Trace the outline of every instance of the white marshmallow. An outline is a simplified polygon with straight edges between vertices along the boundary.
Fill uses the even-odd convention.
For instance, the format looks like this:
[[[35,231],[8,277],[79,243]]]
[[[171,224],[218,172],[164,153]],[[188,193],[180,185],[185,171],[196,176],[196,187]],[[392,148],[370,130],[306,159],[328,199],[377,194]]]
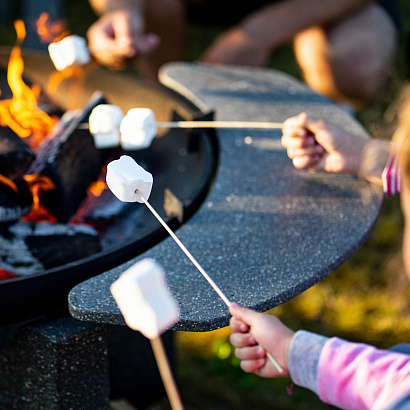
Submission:
[[[143,197],[148,200],[153,184],[153,179],[152,175],[140,166],[129,156],[123,155],[117,160],[111,161],[107,166],[106,182],[109,188],[117,198],[124,202],[143,202],[139,196],[135,191],[138,190]]]
[[[68,67],[85,64],[90,61],[90,56],[85,38],[75,35],[71,35],[58,42],[50,43],[48,47],[49,55],[57,70],[61,71]]]
[[[160,265],[152,259],[147,258],[138,262],[125,271],[110,287],[111,292],[122,314],[127,325],[131,328],[139,331],[145,336],[150,339],[156,338],[178,321],[179,317],[179,308],[166,286],[164,271]]]
[[[121,147],[125,150],[138,150],[148,148],[155,137],[157,133],[157,127],[154,112],[148,108],[133,108],[128,111],[122,122],[120,127],[121,139]]]
[[[89,130],[94,139],[94,144],[96,148],[106,148],[118,146],[120,143],[120,125],[124,115],[120,107],[109,104],[100,104],[93,109],[89,117]]]

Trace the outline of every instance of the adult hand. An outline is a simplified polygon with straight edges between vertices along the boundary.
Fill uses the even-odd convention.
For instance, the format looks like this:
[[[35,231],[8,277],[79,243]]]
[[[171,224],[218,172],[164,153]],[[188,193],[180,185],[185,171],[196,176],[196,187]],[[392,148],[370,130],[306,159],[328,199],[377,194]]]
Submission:
[[[106,13],[89,28],[87,34],[88,45],[90,52],[98,63],[113,69],[124,69],[129,63],[138,58],[151,53],[158,47],[160,40],[159,36],[153,33],[148,34],[144,34],[144,23],[140,14],[134,10],[115,10]]]
[[[332,123],[326,120],[316,118],[305,113],[302,113],[297,116],[288,119],[283,123],[281,144],[287,149],[287,154],[292,160],[295,167],[300,169],[323,170],[329,172],[340,172],[358,174],[361,165],[362,155],[368,140],[354,135]]]
[[[287,376],[289,374],[288,367],[288,354],[290,343],[294,333],[282,323],[279,319],[272,315],[259,313],[248,309],[243,308],[234,303],[230,304],[230,312],[232,315],[230,322],[230,327],[232,331],[230,338],[230,342],[236,349],[235,354],[241,361],[241,367],[245,372],[252,373],[267,378]],[[267,357],[266,352],[270,353],[284,370],[281,374]]]

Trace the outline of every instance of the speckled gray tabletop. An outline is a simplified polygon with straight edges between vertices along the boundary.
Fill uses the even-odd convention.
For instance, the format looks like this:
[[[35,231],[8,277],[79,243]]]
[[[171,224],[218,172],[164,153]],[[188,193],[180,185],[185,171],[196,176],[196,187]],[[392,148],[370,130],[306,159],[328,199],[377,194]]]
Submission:
[[[295,169],[280,144],[281,131],[221,129],[217,131],[220,147],[220,160],[216,176],[208,196],[199,210],[190,220],[177,230],[176,234],[230,300],[259,311],[265,311],[289,300],[323,279],[355,253],[368,237],[378,216],[383,200],[382,189],[352,176],[321,173],[313,174]],[[215,120],[281,121],[302,111],[327,118],[366,138],[368,134],[355,119],[334,104],[310,91],[304,84],[284,74],[268,69],[253,69],[185,63],[173,63],[163,67],[160,78],[162,83],[186,97],[204,111],[215,110]],[[229,325],[229,312],[225,304],[170,237],[145,253],[116,268],[77,285],[69,294],[69,309],[72,316],[80,320],[111,324],[125,324],[108,288],[127,267],[148,256],[159,262],[167,272],[167,283],[181,310],[181,319],[172,329],[190,331],[208,331]]]

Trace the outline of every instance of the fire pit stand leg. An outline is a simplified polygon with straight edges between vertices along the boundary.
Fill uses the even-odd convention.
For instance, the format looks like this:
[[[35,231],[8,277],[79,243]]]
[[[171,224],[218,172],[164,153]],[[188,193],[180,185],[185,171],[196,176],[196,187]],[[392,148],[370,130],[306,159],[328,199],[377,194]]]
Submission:
[[[80,322],[67,316],[63,316],[55,319],[19,327],[0,348],[0,408],[43,408],[52,409],[89,408],[91,402],[97,409],[109,409],[109,376],[107,346],[106,327],[88,323]]]
[[[110,378],[110,395],[112,400],[116,400],[125,399],[137,408],[146,408],[152,406],[156,403],[166,399],[166,393],[151,346],[150,341],[139,332],[133,330],[126,326],[120,325],[107,325]],[[174,331],[167,331],[162,336],[163,343],[172,368],[173,369],[175,364],[174,343]]]
[[[0,409],[16,408],[20,409],[37,408],[64,410],[90,408],[90,402],[93,408],[104,410],[110,408],[110,400],[125,399],[139,406],[144,407],[162,399],[165,395],[164,387],[148,340],[139,333],[124,326],[112,325],[103,325],[79,321],[67,315],[63,315],[23,325],[0,329]],[[172,364],[174,347],[172,331],[163,334],[164,345]]]

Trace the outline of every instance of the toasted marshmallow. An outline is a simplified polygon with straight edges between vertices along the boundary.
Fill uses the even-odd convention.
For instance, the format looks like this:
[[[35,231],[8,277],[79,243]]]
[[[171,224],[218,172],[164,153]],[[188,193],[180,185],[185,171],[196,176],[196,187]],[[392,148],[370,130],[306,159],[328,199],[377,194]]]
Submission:
[[[94,144],[96,148],[106,148],[118,146],[120,145],[120,125],[124,115],[120,107],[109,104],[100,104],[93,109],[89,117],[89,130],[94,139]]]
[[[120,129],[121,137],[120,145],[125,150],[139,150],[147,148],[150,146],[157,133],[157,127],[154,112],[148,108],[133,108],[128,111],[121,123]]]
[[[153,181],[152,175],[140,166],[129,156],[123,155],[117,160],[111,161],[107,166],[106,182],[109,188],[117,198],[124,202],[137,202],[144,203],[136,192],[137,189],[144,199],[148,200],[150,194],[152,189]]]
[[[138,262],[125,271],[111,286],[110,290],[122,314],[127,325],[131,328],[140,331],[146,338],[153,339],[158,337],[179,320],[179,308],[166,286],[165,277],[165,273],[162,267],[152,259],[147,258]]]
[[[75,35],[71,35],[58,42],[50,43],[48,47],[49,55],[57,70],[61,71],[68,67],[86,64],[90,61],[90,56],[85,38]]]

